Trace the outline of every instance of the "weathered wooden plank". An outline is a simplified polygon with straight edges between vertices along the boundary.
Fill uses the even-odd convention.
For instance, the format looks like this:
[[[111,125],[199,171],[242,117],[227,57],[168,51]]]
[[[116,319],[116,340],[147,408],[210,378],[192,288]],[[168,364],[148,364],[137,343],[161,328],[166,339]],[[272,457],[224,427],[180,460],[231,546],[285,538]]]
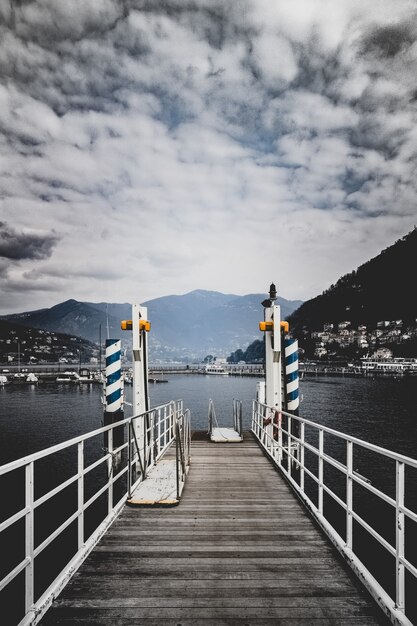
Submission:
[[[307,602],[302,604],[305,606],[295,607],[279,607],[271,606],[263,607],[213,606],[204,608],[187,606],[183,607],[162,606],[145,608],[131,607],[107,607],[103,608],[69,607],[63,607],[67,618],[71,618],[83,616],[85,620],[100,614],[108,620],[126,620],[125,624],[132,619],[166,619],[182,621],[183,618],[190,619],[214,619],[231,618],[237,620],[250,620],[254,618],[275,619],[279,618],[282,624],[291,624],[293,619],[304,619],[304,624],[310,624],[312,620],[318,620],[321,624],[323,619],[331,617],[335,626],[339,624],[341,619],[349,616],[362,618],[364,626],[370,626],[376,623],[372,609],[362,607],[353,607],[349,610],[344,607],[334,607],[330,606],[323,608],[309,607]],[[58,624],[59,606],[55,611],[54,619],[50,614],[51,624]]]
[[[113,554],[111,559],[104,559],[90,558],[83,567],[82,573],[102,574],[111,577],[124,577],[128,571],[131,576],[153,576],[158,575],[166,577],[173,576],[187,578],[198,576],[206,578],[216,578],[227,577],[247,579],[259,577],[266,578],[273,578],[283,573],[299,575],[300,579],[310,573],[320,575],[331,573],[335,571],[334,558],[315,558],[307,559],[293,558],[267,559],[256,560],[250,559],[240,559],[237,567],[236,560],[226,560],[210,558],[197,560],[183,559],[172,560],[168,559],[155,561],[151,559],[127,558]]]
[[[119,545],[123,541],[125,545],[132,543],[138,546],[156,546],[161,550],[165,548],[170,548],[173,540],[179,545],[185,544],[194,547],[215,542],[219,546],[226,548],[245,546],[255,546],[266,548],[264,549],[273,548],[278,540],[285,544],[290,544],[304,546],[306,543],[320,547],[327,545],[323,539],[315,537],[307,537],[303,540],[296,536],[274,535],[267,537],[263,536],[263,541],[260,541],[250,535],[243,535],[237,536],[230,534],[219,536],[210,537],[206,535],[198,534],[194,534],[189,537],[173,534],[169,539],[165,534],[157,535],[151,538],[147,537],[143,537],[135,532],[131,534],[125,532],[118,533],[104,540],[101,545]]]
[[[203,618],[200,616],[197,618],[187,618],[181,617],[180,621],[169,618],[130,618],[128,622],[129,626],[179,626],[230,626],[249,626],[249,621],[241,618],[234,619],[229,617]],[[83,611],[82,616],[74,616],[68,617],[55,615],[55,621],[49,626],[63,626],[80,624],[82,626],[126,626],[126,622],[124,618],[119,619],[114,616],[107,618],[105,613],[99,616],[95,615],[94,617],[88,616]],[[333,617],[325,618],[311,619],[308,623],[314,626],[371,626],[378,623],[362,616],[361,617],[338,618],[337,623]],[[276,615],[272,617],[250,618],[250,626],[306,626],[306,622],[304,619],[288,618],[281,619]]]
[[[321,596],[317,593],[316,597],[307,596],[307,603],[305,597],[288,595],[255,597],[251,596],[231,596],[226,593],[219,592],[216,597],[202,595],[198,597],[182,596],[131,597],[119,596],[115,599],[107,596],[81,598],[78,594],[77,598],[67,597],[57,601],[57,608],[73,610],[77,608],[115,609],[116,610],[125,609],[133,616],[136,609],[138,613],[154,608],[183,609],[185,604],[188,609],[198,608],[203,613],[210,611],[214,608],[239,609],[250,609],[268,610],[275,608],[288,615],[293,611],[295,616],[301,616],[303,610],[306,615],[316,616],[323,615],[325,610],[331,608],[335,616],[342,615],[356,615],[363,611],[367,614],[373,614],[367,602],[357,597],[347,597]],[[308,610],[304,607],[308,603]]]
[[[62,606],[62,603],[81,606],[85,599],[97,605],[103,601],[117,602],[117,606],[125,606],[125,600],[134,598],[137,606],[148,606],[149,601],[155,602],[159,601],[180,607],[186,598],[188,605],[191,600],[206,603],[211,599],[217,602],[219,598],[231,598],[240,605],[247,603],[253,606],[268,599],[282,599],[293,598],[299,603],[301,599],[308,598],[309,604],[321,606],[323,597],[333,597],[336,604],[342,599],[348,598],[359,602],[356,589],[352,584],[349,588],[341,582],[329,581],[313,584],[302,590],[302,597],[299,590],[291,580],[291,586],[283,584],[279,587],[275,587],[270,584],[264,589],[260,589],[251,585],[250,589],[229,585],[223,585],[210,588],[194,585],[190,581],[184,589],[176,585],[163,584],[156,582],[151,586],[145,584],[138,587],[137,580],[125,579],[118,592],[117,600],[109,600],[114,589],[112,581],[90,580],[88,588],[82,583],[78,584],[74,583],[62,601],[58,601],[57,605]],[[362,600],[362,604],[366,604],[366,600]]]

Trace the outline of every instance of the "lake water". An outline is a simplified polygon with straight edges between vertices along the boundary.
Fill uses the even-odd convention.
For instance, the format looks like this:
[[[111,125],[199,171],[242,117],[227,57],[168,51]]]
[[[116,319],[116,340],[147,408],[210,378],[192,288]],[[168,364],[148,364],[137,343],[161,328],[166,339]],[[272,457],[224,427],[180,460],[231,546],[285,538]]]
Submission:
[[[300,392],[303,399],[300,408],[300,415],[333,428],[413,457],[417,456],[417,378],[402,379],[384,378],[340,378],[318,377],[307,378],[300,382]],[[8,385],[0,388],[0,464],[39,450],[100,427],[102,423],[101,385],[88,385],[40,384],[36,386]],[[234,398],[243,400],[244,428],[249,430],[252,401],[256,394],[256,378],[194,375],[167,375],[167,383],[149,385],[152,407],[175,399],[183,399],[185,408],[191,409],[192,429],[201,430],[207,428],[208,399],[213,399],[219,423],[226,426],[232,423],[232,402]],[[132,386],[126,388],[126,401],[131,402]],[[132,408],[125,405],[125,416],[131,416]]]
[[[299,415],[335,429],[412,457],[417,457],[417,378],[318,378],[306,378],[300,382],[301,402]],[[36,386],[8,385],[0,389],[0,465],[7,462],[101,427],[103,416],[100,385],[40,384]],[[149,384],[152,407],[176,399],[183,399],[185,408],[190,408],[193,430],[206,430],[209,398],[213,399],[219,425],[232,426],[232,399],[243,400],[243,429],[250,429],[252,400],[256,394],[256,378],[194,375],[167,375],[167,384]],[[37,558],[36,596],[40,596],[51,580],[54,570],[70,559],[76,544],[76,527],[72,525]],[[73,485],[35,511],[35,542],[36,546],[76,508],[77,495]],[[389,506],[355,485],[355,510],[394,545],[395,533],[395,519]],[[375,541],[355,524],[354,532],[355,546],[372,572],[392,593],[395,588],[394,563],[389,562]],[[48,459],[48,463],[37,462],[35,497],[38,497],[73,474],[75,459],[63,452]],[[359,452],[354,457],[354,468],[391,496],[395,494],[395,466],[392,462]],[[0,579],[24,557],[24,526],[21,520],[19,528],[0,534]],[[24,506],[23,495],[24,475],[22,471],[13,483],[4,478],[0,480],[2,502],[1,521]],[[13,584],[0,593],[0,601],[12,617],[9,624],[17,623],[22,615],[24,585],[23,572]],[[90,534],[107,512],[105,496],[85,514],[86,537]],[[345,515],[326,494],[325,512],[343,537]],[[406,505],[417,511],[417,475],[407,475]],[[97,487],[97,480],[106,480],[105,469],[101,466],[96,476],[93,471],[85,477],[86,500]],[[329,485],[343,499],[346,486],[345,477],[331,469]],[[345,463],[345,448],[326,435],[326,450]],[[103,441],[101,437],[88,452],[92,460],[103,454]],[[417,550],[413,541],[407,545],[407,557],[417,567]],[[317,502],[317,486],[306,477],[306,487],[312,500]],[[126,387],[126,401],[131,402],[132,387]],[[390,575],[380,574],[384,562],[389,567]],[[417,605],[413,604],[411,613],[417,620]],[[132,408],[126,405],[125,417],[132,415]],[[417,588],[410,593],[417,598]],[[415,537],[415,528],[411,532]]]

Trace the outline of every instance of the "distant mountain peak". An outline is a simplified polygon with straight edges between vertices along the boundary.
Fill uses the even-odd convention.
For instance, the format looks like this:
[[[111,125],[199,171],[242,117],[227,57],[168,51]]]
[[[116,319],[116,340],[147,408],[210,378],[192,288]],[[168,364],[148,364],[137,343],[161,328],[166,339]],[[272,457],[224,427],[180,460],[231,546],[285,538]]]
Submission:
[[[199,359],[209,354],[225,355],[242,346],[247,345],[259,336],[258,324],[262,310],[260,303],[265,294],[258,294],[239,296],[201,289],[197,289],[185,294],[165,296],[142,303],[148,307],[148,316],[152,324],[152,330],[149,336],[150,358],[159,359]],[[127,334],[120,331],[120,319],[130,319],[131,304],[79,302],[73,298],[47,309],[18,319],[28,326],[78,335],[91,341],[98,342],[101,327],[103,334],[108,326],[112,337],[128,340]],[[282,299],[283,315],[288,315],[296,307],[291,303]]]

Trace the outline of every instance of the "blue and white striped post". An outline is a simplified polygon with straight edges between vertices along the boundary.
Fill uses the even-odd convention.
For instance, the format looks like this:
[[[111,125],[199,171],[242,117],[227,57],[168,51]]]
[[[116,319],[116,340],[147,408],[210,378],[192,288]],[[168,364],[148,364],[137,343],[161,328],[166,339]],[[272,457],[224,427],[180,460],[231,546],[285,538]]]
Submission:
[[[284,342],[284,377],[285,385],[284,394],[286,411],[298,417],[299,399],[299,384],[298,361],[298,340],[285,337]],[[287,418],[285,426],[286,430],[294,437],[299,438],[300,432],[300,426],[298,421]],[[290,438],[286,445],[290,444],[294,454],[298,456],[298,444],[294,448],[294,443]]]
[[[124,418],[123,403],[123,386],[121,366],[121,341],[116,339],[106,339],[105,357],[106,363],[105,374],[106,378],[105,383],[105,400],[104,423],[105,426],[118,422]],[[105,448],[112,453],[114,449],[120,446],[124,443],[124,425],[114,429],[105,435]],[[121,452],[113,456],[114,466],[117,468],[121,461]]]
[[[121,341],[116,339],[107,339],[105,353],[106,365],[105,372],[106,378],[105,393],[106,413],[113,413],[122,411],[122,383],[121,360]],[[111,420],[115,421],[119,420]]]
[[[295,339],[285,338],[284,342],[285,348],[285,386],[286,408],[287,411],[298,415],[299,399],[299,384],[298,361],[298,341]]]

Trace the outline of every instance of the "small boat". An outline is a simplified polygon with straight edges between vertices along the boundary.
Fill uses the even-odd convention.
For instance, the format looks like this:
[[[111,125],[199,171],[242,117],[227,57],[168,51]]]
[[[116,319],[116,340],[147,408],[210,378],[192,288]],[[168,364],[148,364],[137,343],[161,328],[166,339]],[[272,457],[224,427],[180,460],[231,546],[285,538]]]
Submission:
[[[13,375],[13,382],[22,382],[24,381],[26,376],[24,373],[18,372]]]
[[[56,378],[56,382],[63,383],[79,383],[80,377],[78,373],[74,371],[65,371]]]
[[[78,377],[78,382],[81,383],[85,383],[89,384],[97,382],[97,380],[92,372],[87,368],[83,368],[79,370]]]
[[[0,386],[4,386],[4,385],[8,384],[9,380],[8,382],[7,376],[6,376],[2,374],[0,376]]]
[[[148,382],[151,383],[155,384],[158,383],[167,383],[168,381],[167,379],[163,379],[152,377],[150,378],[148,378]]]
[[[39,378],[33,373],[28,373],[27,377],[25,382],[29,384],[36,384],[39,380]]]

